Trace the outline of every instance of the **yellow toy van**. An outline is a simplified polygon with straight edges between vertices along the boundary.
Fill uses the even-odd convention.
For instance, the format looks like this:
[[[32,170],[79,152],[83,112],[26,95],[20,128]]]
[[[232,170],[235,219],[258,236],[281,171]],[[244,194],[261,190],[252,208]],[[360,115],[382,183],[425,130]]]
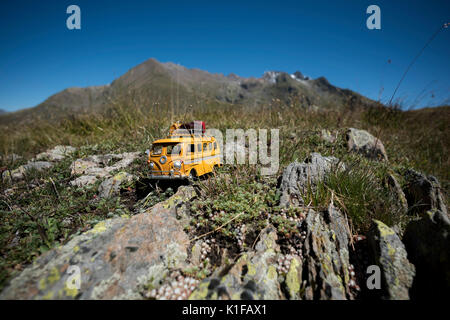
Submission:
[[[150,167],[150,179],[190,179],[194,180],[199,177],[212,172],[216,168],[221,166],[221,154],[219,145],[214,137],[205,135],[205,124],[201,121],[196,121],[189,123],[185,123],[175,122],[170,128],[168,137],[154,141],[150,150],[147,150],[148,157],[147,161]]]

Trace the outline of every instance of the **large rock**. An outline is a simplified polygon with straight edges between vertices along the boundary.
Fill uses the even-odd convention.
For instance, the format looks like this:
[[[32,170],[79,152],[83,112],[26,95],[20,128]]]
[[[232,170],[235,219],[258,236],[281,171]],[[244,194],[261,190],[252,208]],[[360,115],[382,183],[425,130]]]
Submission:
[[[407,257],[407,253],[403,244],[395,232],[390,228],[380,221],[374,220],[368,235],[369,247],[371,248],[375,263],[380,267],[381,273],[381,284],[382,298],[396,300],[405,300],[409,299],[409,291],[412,286],[415,270],[414,266],[409,261]]]
[[[302,226],[306,232],[306,237],[303,247],[303,279],[306,280],[305,294],[305,299],[337,300],[348,299],[352,299],[353,295],[350,289],[350,278],[349,271],[350,267],[349,258],[349,249],[350,233],[347,221],[343,214],[330,204],[329,209],[324,212],[317,212],[310,209]]]
[[[170,269],[183,268],[186,264],[189,241],[187,234],[183,230],[183,226],[176,216],[176,207],[192,198],[196,194],[191,187],[180,187],[177,193],[166,201],[159,203],[144,213],[130,217],[123,217],[106,220],[99,223],[91,230],[75,237],[64,246],[51,250],[39,258],[19,275],[10,282],[0,295],[0,299],[142,299],[139,286],[151,282],[157,282],[167,274]],[[68,274],[73,267],[79,268],[80,273]],[[80,288],[76,289],[74,278],[80,280]]]
[[[434,298],[442,299],[448,296],[448,291],[450,287],[450,222],[448,215],[438,210],[431,210],[424,214],[420,220],[412,221],[408,224],[403,237],[409,260],[416,266],[416,275],[411,293],[411,298],[429,299]]]
[[[214,272],[212,276],[204,280],[191,295],[188,299],[241,299],[245,300],[254,299],[279,299],[283,296],[277,279],[278,275],[275,265],[277,253],[279,253],[279,248],[276,242],[277,238],[276,231],[271,225],[263,230],[254,251],[246,252],[231,266],[225,266]]]
[[[362,154],[368,158],[378,160],[387,160],[387,155],[383,143],[379,139],[375,137],[365,130],[361,130],[353,128],[348,128],[346,135],[348,150]]]
[[[412,213],[423,213],[435,209],[447,214],[447,208],[441,192],[441,187],[437,179],[433,175],[426,176],[421,173],[411,169],[408,169],[404,175],[405,182],[404,191],[408,203],[409,211]]]
[[[302,196],[309,188],[313,188],[317,181],[322,180],[327,172],[331,171],[333,169],[343,168],[343,164],[339,164],[339,159],[332,157],[326,157],[322,156],[318,153],[313,153],[302,163],[294,162],[288,165],[288,166],[283,172],[279,185],[279,190],[281,193],[280,206],[285,207],[292,205],[303,205],[303,200]]]

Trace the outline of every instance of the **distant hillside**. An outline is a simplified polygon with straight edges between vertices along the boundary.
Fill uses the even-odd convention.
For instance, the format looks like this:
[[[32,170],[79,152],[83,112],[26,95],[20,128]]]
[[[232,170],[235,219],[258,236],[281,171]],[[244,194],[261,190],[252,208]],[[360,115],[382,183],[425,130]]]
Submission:
[[[6,113],[6,111],[2,109],[0,109],[0,114],[2,114]]]
[[[183,110],[189,106],[196,108],[211,102],[238,104],[249,107],[264,104],[269,104],[278,100],[284,103],[301,107],[310,107],[315,105],[323,107],[330,106],[335,107],[343,103],[347,105],[357,104],[362,105],[373,104],[374,102],[350,90],[338,88],[332,85],[323,77],[313,80],[305,77],[298,71],[293,74],[275,71],[268,71],[260,78],[243,78],[233,74],[226,76],[219,74],[213,74],[197,69],[189,69],[173,63],[161,63],[154,59],[150,59],[131,69],[109,85],[83,88],[69,88],[53,95],[36,107],[7,114],[0,117],[0,124],[35,121],[37,119],[59,119],[72,115],[93,112],[101,112],[107,110],[112,104],[125,102],[143,107],[158,103],[166,105]]]

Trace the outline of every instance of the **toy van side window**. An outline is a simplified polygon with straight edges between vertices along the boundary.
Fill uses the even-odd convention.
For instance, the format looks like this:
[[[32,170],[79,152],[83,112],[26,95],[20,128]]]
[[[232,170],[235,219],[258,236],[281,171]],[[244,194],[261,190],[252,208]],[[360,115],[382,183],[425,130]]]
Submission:
[[[202,146],[200,142],[198,145],[197,143],[197,152],[200,153],[202,152]]]
[[[195,151],[195,145],[194,144],[190,144],[188,150],[189,153],[194,153]]]
[[[204,143],[203,144],[203,152],[208,155],[211,154],[211,144],[210,142],[206,142]]]
[[[182,148],[181,150],[181,144],[170,144],[172,145],[167,145],[166,150],[166,154],[169,156],[174,156],[181,155]]]
[[[209,151],[212,151],[212,143],[208,143],[209,149]]]
[[[214,150],[217,150],[217,142],[214,142]]]

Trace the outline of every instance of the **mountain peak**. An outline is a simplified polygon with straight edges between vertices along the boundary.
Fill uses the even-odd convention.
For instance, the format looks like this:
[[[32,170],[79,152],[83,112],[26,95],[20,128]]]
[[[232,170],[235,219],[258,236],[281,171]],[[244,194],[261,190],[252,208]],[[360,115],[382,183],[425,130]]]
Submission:
[[[110,107],[110,101],[118,100],[125,101],[131,100],[144,106],[155,101],[173,103],[176,94],[178,106],[196,104],[201,106],[204,101],[215,100],[219,102],[246,105],[254,105],[270,102],[274,98],[280,99],[287,104],[297,100],[301,106],[320,105],[330,93],[340,99],[356,95],[351,91],[338,88],[330,84],[323,76],[312,81],[298,70],[291,74],[286,72],[271,70],[265,72],[261,78],[244,78],[232,73],[226,76],[222,74],[214,74],[195,68],[187,68],[177,63],[171,62],[161,62],[153,57],[132,68],[109,85],[83,88],[71,87],[53,95],[35,108],[23,112],[19,115],[15,113],[14,117],[20,120],[26,118],[31,121],[35,117],[40,114],[56,119],[72,114],[83,112],[97,112]],[[9,121],[3,116],[3,122]]]

